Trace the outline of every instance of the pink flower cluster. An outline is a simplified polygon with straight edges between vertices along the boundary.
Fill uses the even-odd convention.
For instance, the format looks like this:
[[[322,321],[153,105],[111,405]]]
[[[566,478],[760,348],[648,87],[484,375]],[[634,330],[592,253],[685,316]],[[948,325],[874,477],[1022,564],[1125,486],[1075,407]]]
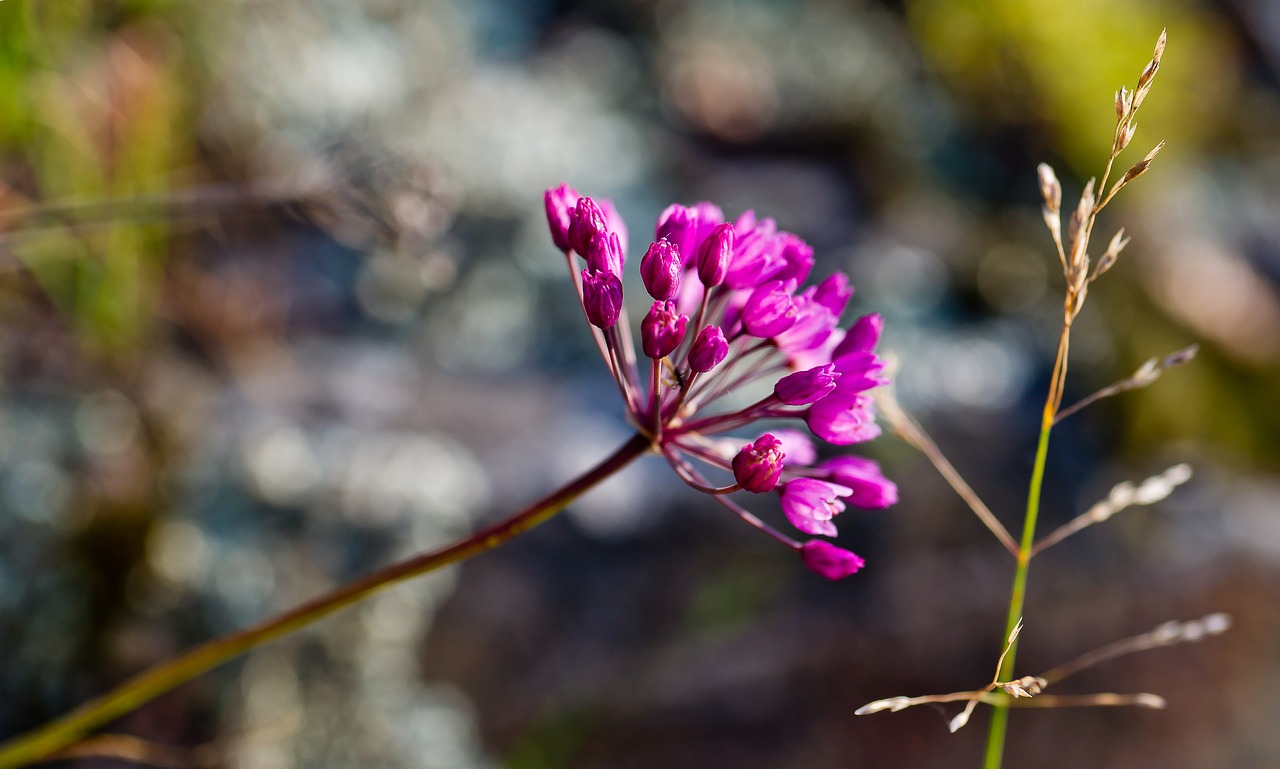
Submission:
[[[820,539],[799,543],[775,530],[729,498],[731,492],[778,493],[783,514],[802,533],[834,537],[834,518],[849,504],[870,510],[896,503],[897,489],[871,460],[846,454],[821,462],[807,432],[777,428],[750,441],[729,437],[762,420],[801,419],[813,435],[837,446],[863,442],[879,435],[869,390],[886,383],[882,361],[873,352],[883,327],[879,315],[862,316],[845,330],[838,323],[854,291],[845,274],[839,273],[801,289],[814,264],[812,249],[802,239],[747,211],[730,223],[713,204],[670,205],[658,219],[653,241],[640,260],[639,274],[653,303],[640,323],[641,351],[650,364],[646,373],[639,367],[622,293],[627,244],[626,227],[609,201],[594,201],[563,185],[545,192],[546,212],[553,242],[564,252],[586,317],[626,405],[629,419],[650,438],[685,483],[712,496],[747,522],[794,549],[808,568],[833,580],[852,574],[864,566],[861,557]],[[703,475],[706,467],[733,474],[733,484],[717,487]],[[755,389],[760,397],[744,405],[743,395]]]

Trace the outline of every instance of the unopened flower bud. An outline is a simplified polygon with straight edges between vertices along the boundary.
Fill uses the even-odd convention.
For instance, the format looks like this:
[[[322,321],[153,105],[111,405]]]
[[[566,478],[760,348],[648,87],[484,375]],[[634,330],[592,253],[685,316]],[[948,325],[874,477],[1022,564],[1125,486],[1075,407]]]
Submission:
[[[623,287],[617,276],[605,271],[582,270],[583,286],[583,305],[590,324],[602,329],[612,328],[617,322],[623,305]]]
[[[646,356],[658,360],[671,354],[679,345],[684,337],[689,319],[686,315],[677,313],[675,305],[672,301],[656,301],[653,305],[641,324],[642,347]]]
[[[850,551],[838,547],[822,540],[811,540],[804,543],[800,549],[801,559],[805,566],[817,574],[831,580],[837,580],[858,572],[865,564],[863,559]]]
[[[766,433],[754,442],[743,447],[732,461],[732,467],[736,482],[745,490],[754,493],[763,493],[773,490],[780,479],[785,455],[782,451],[782,443],[773,435]]]
[[[608,229],[604,214],[598,205],[589,197],[580,197],[577,202],[571,214],[567,235],[568,241],[573,250],[584,257],[588,254],[592,239],[602,232],[607,233]]]
[[[546,190],[544,197],[545,209],[553,244],[562,251],[570,250],[569,232],[571,212],[575,208],[579,194],[566,184],[562,184],[557,187]]]
[[[620,278],[624,275],[624,257],[620,240],[615,233],[607,231],[600,231],[593,236],[584,254],[586,258],[588,269],[595,271],[603,271],[608,272]]]
[[[829,363],[821,366],[791,374],[779,380],[774,386],[774,394],[785,405],[807,405],[815,402],[836,388],[836,381],[841,375],[835,369],[835,364]]]
[[[729,223],[723,223],[716,226],[702,244],[698,256],[698,274],[701,281],[708,288],[720,285],[724,280],[733,252],[735,237],[733,225]]]
[[[640,261],[640,273],[646,289],[652,297],[658,300],[668,300],[675,296],[679,288],[682,263],[678,247],[664,238],[654,241]]]
[[[704,327],[697,336],[688,354],[688,361],[692,372],[703,373],[710,371],[723,361],[728,352],[728,345],[723,333],[719,327],[713,325]]]

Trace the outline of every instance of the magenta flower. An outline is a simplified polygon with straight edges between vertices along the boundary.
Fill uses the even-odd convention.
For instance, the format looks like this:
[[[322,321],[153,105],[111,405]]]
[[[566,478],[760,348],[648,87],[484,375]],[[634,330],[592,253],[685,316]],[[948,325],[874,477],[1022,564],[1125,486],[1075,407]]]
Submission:
[[[870,440],[880,435],[880,428],[876,425],[872,399],[865,395],[841,392],[838,387],[834,392],[811,406],[805,418],[808,425],[815,435],[835,445],[849,445]]]
[[[625,222],[610,200],[602,200],[598,201],[607,227],[611,233],[617,236],[619,250],[623,255],[624,260],[628,244],[628,233]]]
[[[780,379],[774,386],[774,393],[781,403],[788,405],[808,405],[821,399],[836,388],[836,382],[841,376],[832,362],[824,365],[791,374]]]
[[[849,352],[870,352],[877,344],[883,328],[883,319],[877,314],[871,314],[859,318],[850,328],[843,339],[833,352],[833,357],[838,357]]]
[[[642,279],[648,293],[655,299],[664,301],[674,298],[679,288],[682,269],[681,257],[677,247],[666,239],[659,239],[651,245],[641,260],[640,269]]]
[[[709,289],[723,283],[733,253],[735,236],[732,225],[727,222],[717,225],[701,245],[698,256],[698,275],[703,285]]]
[[[544,198],[545,207],[553,242],[560,250],[567,251],[571,248],[569,237],[570,217],[579,197],[578,193],[564,183],[559,186],[546,191]]]
[[[734,224],[736,239],[734,258],[725,278],[725,284],[736,290],[752,288],[773,277],[787,265],[782,255],[786,233],[778,234],[773,219],[766,219],[757,223],[753,212],[747,211]]]
[[[827,480],[848,488],[852,492],[848,498],[848,503],[863,509],[882,509],[898,502],[898,492],[896,484],[884,477],[878,464],[873,460],[852,455],[835,457],[820,464],[817,469],[825,472]]]
[[[623,288],[618,276],[606,271],[598,271],[582,270],[582,301],[587,318],[592,325],[603,330],[611,328],[616,324],[622,311],[623,295]]]
[[[646,356],[655,360],[663,358],[671,354],[683,340],[689,318],[685,315],[677,313],[673,302],[655,302],[641,324],[642,348]]]
[[[732,461],[732,469],[736,481],[744,490],[758,494],[773,490],[781,476],[785,455],[782,450],[782,443],[773,435],[766,433],[756,441],[743,447]]]
[[[779,429],[775,428],[770,432],[781,442],[784,455],[790,459],[790,463],[797,466],[809,467],[817,461],[818,455],[816,447],[807,432],[797,429],[783,428]]]
[[[721,329],[715,326],[707,326],[702,329],[695,341],[688,355],[690,369],[694,373],[707,373],[717,366],[728,355],[728,344]]]
[[[776,277],[782,280],[794,280],[797,284],[803,282],[808,276],[814,264],[813,250],[810,246],[797,236],[786,234],[783,240],[782,257],[785,265],[779,272]]]
[[[808,351],[823,348],[831,337],[838,322],[838,314],[814,299],[815,287],[811,287],[802,294],[793,298],[792,304],[795,314],[795,321],[786,329],[773,335],[775,343],[794,361],[801,357]],[[830,358],[830,354],[818,356]]]
[[[788,283],[781,280],[773,280],[756,287],[741,310],[741,320],[747,332],[753,336],[760,338],[770,338],[787,330],[795,324],[798,314],[792,294],[795,287],[793,283]]]
[[[591,240],[600,234],[609,232],[604,214],[598,205],[589,197],[579,197],[569,217],[569,224],[567,232],[567,239],[570,247],[580,255],[586,258],[591,248]]]
[[[608,272],[620,278],[624,275],[625,259],[620,239],[616,233],[609,231],[600,231],[591,237],[585,256],[587,261],[588,268],[594,271]]]
[[[800,478],[785,483],[781,495],[781,505],[784,514],[797,529],[810,534],[835,536],[837,531],[832,519],[846,508],[839,498],[851,496],[852,490],[837,484],[810,478]]]
[[[822,540],[809,540],[802,545],[800,552],[803,564],[812,571],[828,579],[837,580],[857,572],[865,565],[863,559],[850,551],[842,549]]]
[[[813,299],[820,305],[825,307],[837,316],[842,314],[853,294],[854,290],[847,277],[842,273],[836,272],[814,287]]]
[[[857,394],[888,383],[882,375],[883,363],[874,353],[855,351],[833,356],[832,366],[841,375],[836,390],[846,394]]]
[[[874,351],[883,325],[878,315],[863,316],[845,331],[839,321],[854,291],[845,275],[836,272],[816,285],[799,289],[814,266],[813,250],[798,236],[778,230],[775,221],[746,212],[730,223],[712,203],[669,206],[660,216],[639,269],[646,290],[656,300],[640,324],[640,342],[649,370],[639,370],[623,299],[626,244],[625,225],[611,204],[583,197],[564,185],[548,191],[544,200],[553,244],[565,251],[586,317],[626,406],[628,419],[685,483],[708,494],[745,521],[793,549],[809,569],[833,580],[858,571],[864,563],[857,555],[821,541],[797,542],[745,510],[730,497],[735,492],[777,492],[782,514],[797,530],[812,535],[835,536],[835,517],[849,504],[872,510],[896,502],[897,489],[871,460],[841,454],[822,462],[809,433],[831,444],[846,445],[870,440],[879,433],[869,390],[886,383],[883,363]],[[794,420],[809,430],[773,428],[749,443],[738,436],[761,420]],[[769,394],[744,406],[738,392],[758,381]],[[732,476],[732,484],[718,485],[708,477],[716,473]],[[689,342],[691,318],[698,333]],[[586,260],[585,271],[575,257]]]
[[[655,239],[665,239],[676,246],[686,265],[696,260],[702,243],[715,227],[723,221],[723,215],[720,209],[712,204],[703,202],[691,207],[673,204],[660,215],[655,230]]]

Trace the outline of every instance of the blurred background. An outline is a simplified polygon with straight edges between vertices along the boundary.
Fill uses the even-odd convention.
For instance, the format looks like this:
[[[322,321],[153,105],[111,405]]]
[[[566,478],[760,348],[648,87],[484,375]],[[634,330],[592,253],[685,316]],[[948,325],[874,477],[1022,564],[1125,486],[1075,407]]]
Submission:
[[[886,315],[885,347],[901,361],[900,397],[1009,528],[1017,532],[1060,315],[1061,273],[1040,219],[1035,163],[1054,164],[1069,207],[1107,158],[1116,88],[1135,82],[1163,26],[1170,46],[1126,161],[1167,139],[1161,158],[1100,217],[1098,240],[1124,225],[1134,241],[1092,297],[1074,332],[1068,402],[1132,372],[1146,359],[1198,342],[1202,355],[1144,390],[1099,403],[1054,431],[1042,529],[1049,532],[1125,481],[1186,460],[1198,474],[1164,504],[1130,511],[1035,560],[1018,672],[1033,673],[1161,622],[1228,610],[1237,624],[1227,636],[1108,663],[1061,685],[1062,693],[1155,691],[1169,709],[1016,711],[1006,756],[1036,766],[1274,767],[1280,758],[1280,122],[1280,4],[1242,0],[1079,0],[885,0],[517,2],[513,0],[7,0],[0,10],[0,735],[13,735],[63,712],[146,666],[513,511],[594,463],[629,434],[544,226],[541,191],[560,182],[615,201],[630,225],[633,265],[666,203],[712,199],[733,215],[750,207],[815,244],[818,276],[847,269],[859,289],[850,312]],[[247,767],[976,767],[987,714],[949,736],[946,710],[853,717],[871,699],[969,689],[988,680],[1001,644],[1012,561],[918,455],[888,435],[865,447],[901,485],[901,503],[887,511],[844,513],[840,542],[867,558],[863,574],[831,584],[679,483],[660,462],[643,461],[540,530],[457,569],[413,582],[180,688],[111,727],[177,749],[180,765]]]

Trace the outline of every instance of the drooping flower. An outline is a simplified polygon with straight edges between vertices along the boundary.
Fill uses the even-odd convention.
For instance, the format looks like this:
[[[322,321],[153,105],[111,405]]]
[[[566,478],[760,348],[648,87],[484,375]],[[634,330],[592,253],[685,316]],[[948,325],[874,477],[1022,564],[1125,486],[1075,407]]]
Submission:
[[[812,405],[806,415],[806,422],[815,435],[835,445],[849,445],[870,440],[880,435],[880,429],[875,422],[874,406],[871,398],[863,394],[843,392],[838,389]]]
[[[864,560],[850,551],[842,549],[822,540],[809,540],[801,546],[801,557],[805,566],[816,573],[831,580],[838,580],[857,572],[865,565]]]
[[[852,491],[846,487],[833,483],[810,478],[799,478],[785,483],[781,495],[781,506],[788,520],[799,530],[812,534],[835,536],[837,530],[832,519],[846,508],[839,498],[851,496]]]
[[[626,261],[626,226],[608,201],[595,201],[563,185],[546,192],[545,206],[553,243],[565,253],[586,315],[626,405],[629,418],[688,485],[708,493],[744,520],[795,550],[809,569],[833,580],[852,574],[864,566],[861,557],[819,539],[800,543],[761,521],[729,498],[732,491],[777,492],[783,516],[798,530],[810,535],[835,536],[835,518],[849,504],[870,510],[895,503],[898,490],[871,460],[843,454],[821,462],[809,433],[835,446],[864,442],[879,434],[869,391],[886,383],[883,361],[873,352],[883,327],[879,315],[864,315],[845,331],[839,321],[854,291],[846,276],[838,272],[803,290],[799,288],[814,266],[813,250],[803,240],[748,211],[729,223],[713,204],[670,205],[659,218],[639,268],[646,291],[656,300],[640,324],[641,348],[650,365],[647,377],[637,370],[623,298],[622,276]],[[772,383],[772,393],[746,406],[729,406],[731,395],[761,379]],[[794,419],[809,430],[776,427],[752,440],[730,437],[765,420]],[[733,484],[718,487],[707,477],[707,469],[733,475]]]
[[[863,509],[881,509],[896,503],[898,499],[898,490],[896,484],[882,475],[879,465],[873,460],[853,455],[844,455],[832,458],[818,465],[817,469],[824,472],[828,480],[847,488],[852,492],[848,498],[848,503]]]

